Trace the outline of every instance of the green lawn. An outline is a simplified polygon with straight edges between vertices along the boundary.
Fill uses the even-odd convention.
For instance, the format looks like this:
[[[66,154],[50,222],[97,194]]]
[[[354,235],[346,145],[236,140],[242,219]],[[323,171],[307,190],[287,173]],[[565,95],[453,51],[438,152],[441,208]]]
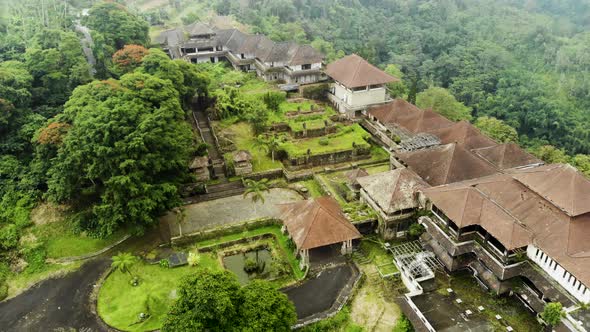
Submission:
[[[125,234],[125,230],[120,230],[107,238],[103,239],[90,237],[84,233],[77,234],[72,231],[72,226],[65,220],[32,227],[31,231],[35,237],[44,243],[47,251],[47,258],[59,258],[82,255],[98,251],[110,245],[123,238]]]
[[[267,226],[241,232],[231,234],[208,240],[198,242],[195,247],[199,248],[208,247],[231,241],[252,237],[265,234],[272,234],[276,239],[287,260],[291,266],[296,279],[302,279],[305,273],[299,268],[299,262],[293,253],[293,250],[289,248],[288,239],[281,231],[281,227],[277,225],[273,226]]]
[[[366,169],[370,176],[371,175],[389,171],[390,169],[390,165],[388,164],[384,164],[386,165],[382,165],[371,167],[366,168]]]
[[[372,259],[372,262],[376,265],[382,265],[392,263],[394,258],[392,254],[383,248],[381,244],[373,241],[369,239],[366,239],[361,242],[361,247],[368,257]],[[390,272],[396,272],[398,271],[394,264],[385,268]]]
[[[273,162],[271,157],[264,152],[256,148],[254,133],[252,127],[247,122],[239,122],[227,126],[222,130],[233,133],[234,137],[234,142],[238,150],[246,150],[250,152],[253,158],[252,163],[254,173],[271,169],[282,168],[281,162],[277,160]]]
[[[309,179],[311,180],[307,180],[300,182],[302,184],[308,189],[311,197],[314,198],[319,197],[327,195],[326,194],[318,182],[314,179]]]
[[[160,328],[168,310],[175,300],[175,291],[183,277],[195,272],[198,268],[222,269],[214,254],[201,254],[201,259],[198,267],[185,266],[172,269],[141,263],[136,264],[132,269],[132,273],[140,277],[140,283],[136,288],[129,284],[130,276],[115,270],[105,281],[100,289],[97,308],[100,316],[109,325],[124,331],[148,331]],[[139,313],[149,311],[151,316],[141,323],[137,323]]]
[[[300,107],[301,112],[302,111],[310,111],[311,109],[311,105],[315,105],[316,107],[318,106],[315,102],[307,100],[299,102],[289,102],[289,101],[282,103],[279,107],[280,112],[282,113],[298,111]]]
[[[353,142],[358,146],[370,148],[370,145],[367,141],[369,134],[357,124],[343,128],[337,133],[325,136],[308,139],[295,140],[283,143],[280,147],[285,150],[290,158],[304,157],[309,149],[313,155],[349,150],[353,149]],[[323,145],[319,142],[328,138],[328,145]]]

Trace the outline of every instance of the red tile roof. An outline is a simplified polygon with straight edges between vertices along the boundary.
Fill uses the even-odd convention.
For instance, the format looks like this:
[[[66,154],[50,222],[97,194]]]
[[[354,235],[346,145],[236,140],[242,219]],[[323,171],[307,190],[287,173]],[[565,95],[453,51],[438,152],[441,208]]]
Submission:
[[[369,63],[361,57],[355,54],[352,54],[328,64],[325,73],[332,78],[347,87],[351,88],[382,84],[399,81],[399,79],[390,75]]]
[[[341,211],[340,207],[336,201],[330,197],[321,197],[316,199],[300,201],[295,203],[282,205],[283,212],[280,218],[283,222],[296,245],[299,250],[306,249],[311,249],[360,238],[361,234],[348,220]]]
[[[442,144],[456,143],[464,147],[469,150],[493,146],[498,145],[495,141],[484,135],[475,127],[466,121],[461,121],[450,126],[429,131],[431,133],[437,136],[441,139]]]

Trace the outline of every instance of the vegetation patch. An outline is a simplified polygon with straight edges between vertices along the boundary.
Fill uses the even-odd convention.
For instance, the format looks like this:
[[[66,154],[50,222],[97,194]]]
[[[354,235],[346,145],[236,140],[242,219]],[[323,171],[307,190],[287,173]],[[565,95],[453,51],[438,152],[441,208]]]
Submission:
[[[287,154],[289,158],[296,158],[306,156],[309,151],[312,155],[316,155],[351,150],[355,148],[363,148],[370,149],[371,145],[367,141],[369,134],[357,124],[348,127],[342,128],[336,133],[321,137],[307,139],[295,140],[283,143],[281,147]],[[327,145],[321,143],[325,136],[329,140]]]
[[[151,265],[144,263],[138,263],[130,267],[130,273],[140,278],[137,286],[130,285],[131,275],[118,270],[113,271],[104,282],[99,292],[98,303],[98,313],[105,322],[111,326],[124,331],[148,331],[158,329],[162,326],[165,316],[177,297],[176,292],[182,278],[195,273],[199,269],[221,270],[221,267],[215,255],[211,254],[200,254],[199,264],[195,267],[185,266],[172,269],[158,265],[160,264]],[[140,318],[141,313],[145,315],[145,320]]]
[[[40,225],[31,229],[31,233],[40,241],[45,244],[48,258],[58,258],[78,256],[95,252],[100,250],[118,241],[124,237],[126,233],[124,229],[120,229],[108,237],[103,238],[91,237],[85,232],[75,232],[70,222],[65,220]]]

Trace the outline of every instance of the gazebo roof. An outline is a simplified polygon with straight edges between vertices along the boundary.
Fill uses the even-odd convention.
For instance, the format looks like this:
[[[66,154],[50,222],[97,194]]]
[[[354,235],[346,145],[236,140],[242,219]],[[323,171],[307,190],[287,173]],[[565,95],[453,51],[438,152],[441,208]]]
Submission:
[[[331,197],[324,196],[311,200],[306,200],[284,205],[282,207],[283,212],[280,218],[283,222],[296,245],[299,250],[311,249],[360,238],[361,234],[348,220],[341,211],[337,202]]]

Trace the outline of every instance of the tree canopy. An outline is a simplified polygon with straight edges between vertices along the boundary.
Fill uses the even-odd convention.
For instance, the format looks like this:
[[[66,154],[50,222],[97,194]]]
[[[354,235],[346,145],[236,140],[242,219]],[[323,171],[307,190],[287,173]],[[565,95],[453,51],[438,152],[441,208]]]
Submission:
[[[455,97],[446,89],[438,87],[433,87],[417,94],[416,105],[421,108],[425,109],[430,108],[447,118],[454,121],[471,120],[471,109],[455,99]]]
[[[506,143],[511,142],[515,143],[518,142],[518,135],[516,129],[506,124],[501,120],[491,117],[484,116],[477,118],[474,124],[480,130],[486,135],[500,143]]]
[[[195,274],[187,276],[182,282],[178,291],[179,297],[170,310],[162,327],[162,331],[195,331],[199,330],[220,331],[290,331],[290,327],[296,322],[295,306],[280,292],[266,281],[255,281],[244,287],[240,287],[235,276],[228,271],[216,272],[201,270]]]
[[[55,161],[49,172],[49,196],[56,201],[82,204],[89,201],[97,201],[91,212],[93,225],[86,225],[97,229],[100,234],[109,235],[121,225],[129,225],[139,227],[152,224],[157,215],[179,203],[176,185],[186,171],[191,152],[192,134],[179,102],[179,96],[171,81],[139,72],[124,75],[120,80],[97,81],[77,88],[65,107],[64,113],[58,116],[58,120],[71,126],[59,147]]]

